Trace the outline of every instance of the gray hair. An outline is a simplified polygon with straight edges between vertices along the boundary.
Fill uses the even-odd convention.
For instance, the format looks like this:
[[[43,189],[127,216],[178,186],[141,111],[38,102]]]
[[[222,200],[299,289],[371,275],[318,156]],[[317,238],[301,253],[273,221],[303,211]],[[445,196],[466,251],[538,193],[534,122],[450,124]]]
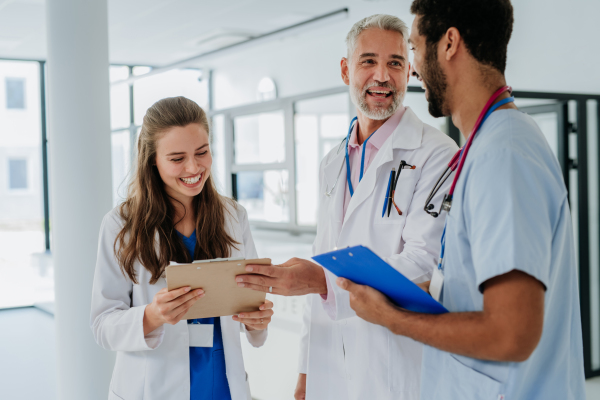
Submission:
[[[346,42],[349,60],[356,48],[356,43],[359,35],[366,29],[373,28],[397,32],[401,34],[408,49],[408,44],[409,30],[407,25],[399,18],[391,15],[383,14],[377,14],[370,16],[363,19],[354,24],[346,38]]]

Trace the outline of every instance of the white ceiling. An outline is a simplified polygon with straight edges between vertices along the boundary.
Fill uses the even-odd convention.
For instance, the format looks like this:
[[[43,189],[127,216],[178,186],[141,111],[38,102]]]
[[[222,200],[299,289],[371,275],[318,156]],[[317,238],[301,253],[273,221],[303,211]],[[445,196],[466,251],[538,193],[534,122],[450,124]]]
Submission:
[[[164,66],[205,52],[215,45],[223,45],[255,35],[259,35],[346,7],[350,10],[349,19],[301,35],[307,39],[287,42],[283,46],[293,45],[299,49],[272,47],[279,53],[298,59],[308,59],[306,68],[315,66],[309,62],[313,51],[305,46],[327,47],[327,52],[343,49],[343,37],[353,23],[362,17],[380,12],[396,15],[410,24],[412,20],[409,10],[412,0],[149,0],[108,0],[109,10],[110,63],[117,64]],[[600,25],[597,20],[600,10],[600,0],[512,0],[515,11],[515,26],[509,47],[507,77],[521,90],[600,92],[600,57],[597,40],[600,35]],[[33,59],[46,59],[45,16],[45,0],[0,0],[0,58]],[[234,64],[241,67],[252,58],[261,57],[257,50],[239,51],[239,57],[219,57],[201,62],[196,66],[223,69]],[[208,46],[198,44],[212,38]]]
[[[291,25],[346,7],[353,3],[365,4],[367,0],[306,0],[300,1],[274,0],[109,0],[110,59],[112,63],[141,64],[161,66],[202,53],[208,49],[197,44],[213,36],[221,36],[218,43],[227,43],[236,39],[222,36],[238,36],[237,40],[262,34]],[[45,0],[0,0],[0,58],[46,59],[45,15]]]

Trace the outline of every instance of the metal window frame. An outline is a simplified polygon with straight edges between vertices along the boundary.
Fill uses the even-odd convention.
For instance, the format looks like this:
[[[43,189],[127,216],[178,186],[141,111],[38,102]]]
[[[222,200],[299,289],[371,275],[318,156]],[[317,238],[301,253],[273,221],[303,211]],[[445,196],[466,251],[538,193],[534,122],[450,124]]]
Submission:
[[[250,221],[251,225],[257,228],[288,231],[293,234],[310,233],[316,233],[316,227],[299,225],[297,221],[296,169],[295,136],[294,118],[295,114],[295,102],[344,93],[348,93],[348,88],[344,86],[304,94],[244,105],[223,109],[208,111],[211,118],[221,114],[224,118],[225,140],[225,159],[226,195],[236,197],[234,188],[237,172],[249,171],[282,170],[288,171],[288,222],[281,223],[262,221]],[[285,161],[280,163],[258,164],[234,164],[234,133],[233,122],[234,118],[273,111],[283,111],[284,117],[284,127]]]

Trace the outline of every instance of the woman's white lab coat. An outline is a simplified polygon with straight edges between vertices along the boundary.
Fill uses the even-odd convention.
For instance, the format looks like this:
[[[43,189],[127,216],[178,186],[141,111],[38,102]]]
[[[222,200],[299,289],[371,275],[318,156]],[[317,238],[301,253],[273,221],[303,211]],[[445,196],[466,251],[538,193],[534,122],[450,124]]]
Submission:
[[[343,219],[344,194],[347,190],[345,167],[338,176],[345,155],[343,147],[338,153],[335,147],[322,161],[320,171],[320,204],[317,234],[313,248],[314,255],[349,246],[363,245],[368,247],[411,280],[418,283],[430,279],[439,255],[444,218],[434,218],[423,212],[426,198],[437,179],[457,150],[456,144],[446,135],[420,121],[411,109],[407,108],[397,128],[380,149],[357,187]],[[335,285],[335,276],[326,272],[330,290],[328,296],[334,296],[335,308],[318,295],[308,295],[304,316],[304,329],[301,345],[299,372],[307,374],[306,400],[346,399],[419,400],[422,345],[408,338],[395,335],[382,326],[371,324],[357,317],[349,305],[348,293]],[[417,167],[413,170],[402,170],[395,193],[395,201],[404,214],[399,216],[393,206],[389,217],[381,218],[390,172],[393,167],[398,168],[401,159]],[[447,188],[447,184],[435,199],[436,211]],[[330,196],[324,194],[334,186],[337,178],[338,182]]]
[[[92,295],[91,326],[96,342],[105,349],[116,351],[117,355],[109,392],[109,399],[142,400],[189,400],[190,395],[189,339],[187,321],[183,320],[174,325],[165,324],[145,337],[143,331],[143,316],[146,305],[152,302],[154,295],[167,285],[163,275],[154,286],[148,283],[151,275],[140,263],[135,264],[139,284],[135,284],[123,275],[115,258],[114,245],[115,239],[123,224],[115,208],[104,217],[100,233],[99,248]],[[268,331],[246,331],[243,325],[227,316],[221,318],[222,333],[226,365],[226,372],[232,399],[251,399],[242,356],[240,332],[245,332],[248,340],[255,347],[263,346]],[[239,244],[239,250],[232,249],[231,257],[258,258],[250,231],[246,212],[243,207],[227,205],[226,224],[228,232]]]

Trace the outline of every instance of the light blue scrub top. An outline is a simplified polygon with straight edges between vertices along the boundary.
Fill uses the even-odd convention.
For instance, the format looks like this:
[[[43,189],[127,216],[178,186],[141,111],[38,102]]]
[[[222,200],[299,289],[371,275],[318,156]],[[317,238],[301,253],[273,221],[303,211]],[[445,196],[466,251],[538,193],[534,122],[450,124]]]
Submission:
[[[516,269],[532,276],[545,285],[544,324],[541,340],[530,358],[524,362],[490,362],[452,354],[428,346],[424,347],[421,388],[421,399],[476,400],[545,400],[549,399],[576,400],[585,399],[582,338],[573,230],[566,189],[559,164],[542,133],[531,117],[516,110],[500,110],[492,113],[475,137],[456,187],[452,207],[446,221],[446,249],[443,263],[444,283],[440,301],[451,312],[483,311],[483,298],[480,285],[490,279]]]

